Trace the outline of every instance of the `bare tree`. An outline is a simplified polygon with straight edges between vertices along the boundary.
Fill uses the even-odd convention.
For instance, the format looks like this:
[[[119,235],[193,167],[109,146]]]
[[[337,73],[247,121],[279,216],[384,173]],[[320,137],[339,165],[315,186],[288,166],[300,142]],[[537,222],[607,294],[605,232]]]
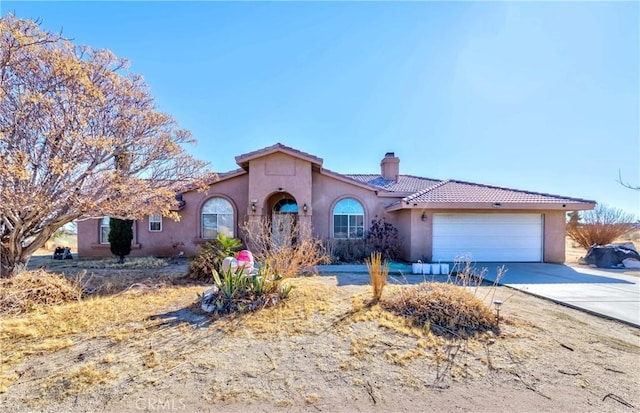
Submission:
[[[640,191],[640,185],[634,185],[630,183],[627,181],[623,181],[620,169],[619,172],[618,184],[619,183],[625,187],[636,191]]]
[[[7,277],[22,271],[33,253],[59,228],[77,218],[106,215],[125,218],[138,218],[150,213],[159,213],[171,217],[178,217],[171,209],[180,182],[201,183],[205,165],[187,154],[181,146],[193,142],[188,131],[177,129],[177,124],[171,117],[157,110],[154,100],[141,76],[127,72],[128,63],[107,50],[97,50],[73,44],[59,35],[44,31],[33,21],[16,18],[10,14],[0,20],[0,276]]]

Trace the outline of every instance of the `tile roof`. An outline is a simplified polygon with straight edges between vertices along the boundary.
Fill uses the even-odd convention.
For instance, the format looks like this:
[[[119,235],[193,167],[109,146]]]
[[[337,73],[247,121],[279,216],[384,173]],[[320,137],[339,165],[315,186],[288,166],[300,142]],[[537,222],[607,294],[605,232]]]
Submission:
[[[573,203],[577,202],[582,203],[596,203],[594,201],[548,194],[480,184],[454,180],[446,180],[402,199],[406,202],[429,203],[464,203],[485,202],[492,203],[496,202],[513,203]]]
[[[380,174],[342,174],[345,176],[356,181],[391,192],[407,192],[411,193],[420,191],[433,186],[441,181],[428,178],[425,178],[408,175],[401,175],[398,177],[398,181],[384,179]]]

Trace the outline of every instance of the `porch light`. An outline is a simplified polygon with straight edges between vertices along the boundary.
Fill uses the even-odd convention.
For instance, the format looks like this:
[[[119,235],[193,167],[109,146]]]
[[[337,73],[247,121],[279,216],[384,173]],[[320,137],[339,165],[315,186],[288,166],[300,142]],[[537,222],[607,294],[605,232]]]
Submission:
[[[303,206],[303,211],[306,213],[308,211],[308,207],[306,203],[304,203]]]
[[[421,221],[427,221],[427,215],[424,211],[421,216]]]
[[[255,214],[256,210],[256,206],[255,202],[252,202],[251,204],[251,208],[252,212],[254,212]]]

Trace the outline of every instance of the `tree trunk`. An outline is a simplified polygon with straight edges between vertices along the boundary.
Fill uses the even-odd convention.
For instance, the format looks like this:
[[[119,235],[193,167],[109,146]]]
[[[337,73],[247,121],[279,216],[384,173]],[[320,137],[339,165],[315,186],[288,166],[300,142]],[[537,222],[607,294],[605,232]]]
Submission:
[[[0,248],[0,278],[8,278],[18,274],[26,270],[26,268],[29,258],[23,256],[21,247],[18,251],[11,252],[4,244]]]

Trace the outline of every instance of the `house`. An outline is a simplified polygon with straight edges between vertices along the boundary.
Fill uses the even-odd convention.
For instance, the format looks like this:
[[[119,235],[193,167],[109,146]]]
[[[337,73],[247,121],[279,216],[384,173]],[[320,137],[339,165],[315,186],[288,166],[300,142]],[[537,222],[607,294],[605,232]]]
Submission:
[[[278,143],[272,146],[235,157],[239,168],[219,175],[206,191],[188,191],[181,194],[180,220],[176,222],[156,214],[135,222],[132,256],[176,256],[180,251],[188,255],[195,255],[198,245],[216,237],[218,232],[238,238],[243,222],[255,222],[263,217],[273,218],[272,223],[297,222],[303,234],[323,239],[342,239],[363,238],[372,219],[383,217],[398,229],[402,242],[402,255],[407,261],[424,260],[450,262],[464,253],[476,262],[540,262],[563,263],[565,258],[565,215],[567,211],[594,209],[594,201],[452,180],[440,180],[400,174],[400,158],[392,152],[385,154],[380,163],[380,172],[372,174],[342,174],[325,169],[321,158]],[[109,218],[89,219],[78,223],[78,254],[83,257],[111,255],[108,244]]]

